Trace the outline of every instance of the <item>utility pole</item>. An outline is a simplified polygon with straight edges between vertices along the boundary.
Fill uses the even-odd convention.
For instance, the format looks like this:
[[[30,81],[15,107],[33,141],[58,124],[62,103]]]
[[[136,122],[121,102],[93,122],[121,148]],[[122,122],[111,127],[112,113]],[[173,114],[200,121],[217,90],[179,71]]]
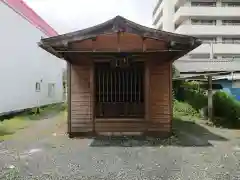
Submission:
[[[208,75],[208,120],[212,121],[213,119],[213,100],[212,96],[213,98],[212,87],[212,76],[210,75]],[[210,61],[213,61],[214,57],[213,46],[213,42],[211,42],[210,45]]]

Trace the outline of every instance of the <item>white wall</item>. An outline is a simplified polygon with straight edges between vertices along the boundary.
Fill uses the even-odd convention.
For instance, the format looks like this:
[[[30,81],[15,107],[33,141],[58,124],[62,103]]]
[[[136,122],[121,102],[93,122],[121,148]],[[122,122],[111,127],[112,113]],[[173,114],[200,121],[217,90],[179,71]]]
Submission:
[[[0,41],[1,39],[0,48],[0,93],[0,113],[24,109],[52,103],[61,102],[63,97],[62,72],[65,63],[61,60],[43,50],[37,46],[37,42],[39,42],[40,38],[45,36],[42,32],[31,24],[25,19],[1,1],[0,3],[0,20],[1,24],[0,33]],[[48,83],[55,83],[55,93],[53,97],[48,97]],[[36,82],[40,82],[42,79],[40,92],[36,92],[35,87]]]

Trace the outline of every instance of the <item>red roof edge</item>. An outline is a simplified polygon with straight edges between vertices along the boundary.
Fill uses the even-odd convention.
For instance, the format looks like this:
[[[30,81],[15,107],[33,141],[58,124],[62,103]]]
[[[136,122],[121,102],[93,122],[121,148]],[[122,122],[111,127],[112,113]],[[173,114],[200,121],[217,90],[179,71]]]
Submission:
[[[58,33],[48,24],[32,9],[22,0],[0,0],[1,1],[5,3],[10,7],[17,12],[23,17],[36,27],[39,29],[49,37],[58,35]]]

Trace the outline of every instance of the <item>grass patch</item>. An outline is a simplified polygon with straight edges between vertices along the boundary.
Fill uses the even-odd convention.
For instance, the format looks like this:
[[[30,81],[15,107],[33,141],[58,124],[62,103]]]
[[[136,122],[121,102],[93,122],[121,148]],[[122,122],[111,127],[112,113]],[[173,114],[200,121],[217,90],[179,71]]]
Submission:
[[[186,120],[190,120],[194,121],[200,119],[200,113],[189,104],[185,102],[182,102],[175,100],[173,106],[173,114],[174,118],[179,119]]]
[[[12,117],[8,116],[8,118],[4,119],[3,118],[1,122],[0,120],[0,141],[6,140],[13,136],[16,132],[22,129],[24,129],[28,127],[35,122],[37,121],[35,120],[40,120],[50,118],[60,113],[65,117],[67,115],[66,108],[66,104],[53,104],[51,105],[42,107],[37,110],[37,108],[35,108],[28,110],[24,111],[24,112],[13,115]],[[62,118],[65,119],[67,118]]]
[[[24,116],[19,116],[0,122],[0,142],[1,140],[5,140],[7,139],[17,132],[18,130],[23,129],[29,126],[32,122],[32,121]]]
[[[14,167],[13,169],[7,169],[5,172],[1,173],[0,178],[0,180],[15,180],[20,179],[20,170],[18,168]]]

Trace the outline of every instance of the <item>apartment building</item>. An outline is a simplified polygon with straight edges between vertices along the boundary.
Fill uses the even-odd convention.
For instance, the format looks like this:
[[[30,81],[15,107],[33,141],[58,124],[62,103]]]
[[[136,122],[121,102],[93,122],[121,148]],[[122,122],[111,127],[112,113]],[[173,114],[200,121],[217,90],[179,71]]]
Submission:
[[[157,0],[156,5],[153,11],[153,24],[155,28],[167,31],[194,36],[199,38],[203,41],[203,45],[189,53],[188,55],[176,61],[177,68],[181,71],[215,71],[224,70],[233,71],[240,69],[240,59],[240,0]],[[194,63],[190,63],[189,60]]]

